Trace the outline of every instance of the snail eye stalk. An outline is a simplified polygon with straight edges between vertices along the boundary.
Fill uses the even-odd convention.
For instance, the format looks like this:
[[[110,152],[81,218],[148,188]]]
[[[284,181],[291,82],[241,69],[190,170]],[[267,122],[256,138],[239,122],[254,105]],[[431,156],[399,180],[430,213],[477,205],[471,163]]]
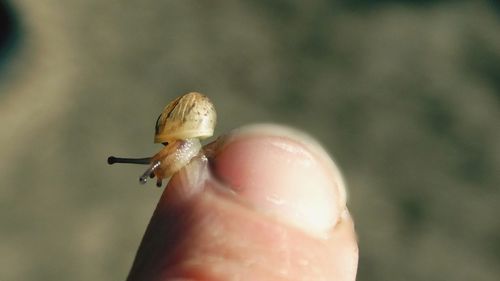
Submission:
[[[154,176],[154,171],[160,166],[161,162],[159,161],[157,161],[157,162],[151,165],[143,174],[139,179],[139,181],[141,184],[145,184],[147,182],[147,178],[150,177],[151,177],[152,173]]]
[[[162,185],[162,180],[160,179],[158,179],[156,183],[156,186],[160,188]]]
[[[146,165],[150,164],[151,159],[150,157],[144,158],[123,158],[111,156],[107,159],[108,164],[111,165],[117,163],[139,164]]]

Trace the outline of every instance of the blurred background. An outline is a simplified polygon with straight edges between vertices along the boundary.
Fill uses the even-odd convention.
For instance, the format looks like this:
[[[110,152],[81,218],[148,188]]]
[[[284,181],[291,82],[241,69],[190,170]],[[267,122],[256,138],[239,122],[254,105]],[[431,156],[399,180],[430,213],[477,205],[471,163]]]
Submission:
[[[153,143],[154,122],[165,104],[178,95],[195,90],[209,95],[217,107],[219,120],[216,135],[245,124],[259,122],[283,123],[305,130],[322,142],[344,171],[350,194],[349,207],[356,221],[360,247],[359,280],[500,280],[500,188],[500,6],[498,1],[407,1],[330,0],[178,1],[17,0],[0,2],[0,280],[124,280],[151,214],[162,190],[137,184],[142,167],[106,165],[108,155],[139,157],[151,155],[160,148]]]

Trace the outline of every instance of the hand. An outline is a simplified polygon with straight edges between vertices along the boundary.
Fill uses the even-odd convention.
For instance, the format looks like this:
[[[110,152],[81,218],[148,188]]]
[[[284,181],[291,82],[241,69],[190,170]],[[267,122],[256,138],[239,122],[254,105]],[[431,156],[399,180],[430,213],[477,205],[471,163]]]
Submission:
[[[353,224],[346,207],[345,188],[340,174],[334,163],[319,145],[308,137],[286,128],[269,125],[259,125],[238,130],[208,146],[210,166],[200,158],[173,177],[166,188],[154,213],[139,249],[128,280],[297,280],[355,280],[358,256],[357,244]]]

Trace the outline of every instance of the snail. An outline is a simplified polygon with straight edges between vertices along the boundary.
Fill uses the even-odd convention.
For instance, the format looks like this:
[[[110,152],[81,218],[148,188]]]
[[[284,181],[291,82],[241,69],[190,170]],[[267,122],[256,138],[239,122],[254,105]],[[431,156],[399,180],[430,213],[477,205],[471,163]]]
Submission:
[[[170,177],[190,162],[194,157],[198,155],[202,149],[200,140],[213,136],[216,120],[216,112],[214,106],[207,96],[196,92],[190,92],[179,97],[168,104],[163,110],[156,121],[155,130],[154,142],[163,144],[165,147],[152,157],[140,158],[122,158],[110,156],[108,159],[108,164],[121,163],[142,164],[149,165],[148,169],[143,173],[139,180],[141,184],[146,183],[148,177],[157,178],[156,186],[162,187],[162,179]]]

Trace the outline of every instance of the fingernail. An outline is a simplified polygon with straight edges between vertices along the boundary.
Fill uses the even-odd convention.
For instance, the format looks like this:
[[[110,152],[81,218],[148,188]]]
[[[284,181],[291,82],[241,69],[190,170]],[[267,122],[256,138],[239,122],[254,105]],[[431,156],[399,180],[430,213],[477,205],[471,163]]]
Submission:
[[[223,144],[218,147],[213,162],[213,170],[217,177],[245,200],[250,202],[256,208],[315,235],[324,236],[336,225],[345,209],[346,201],[346,191],[344,183],[338,168],[326,152],[314,139],[299,131],[278,125],[253,125],[234,131],[224,139]]]

